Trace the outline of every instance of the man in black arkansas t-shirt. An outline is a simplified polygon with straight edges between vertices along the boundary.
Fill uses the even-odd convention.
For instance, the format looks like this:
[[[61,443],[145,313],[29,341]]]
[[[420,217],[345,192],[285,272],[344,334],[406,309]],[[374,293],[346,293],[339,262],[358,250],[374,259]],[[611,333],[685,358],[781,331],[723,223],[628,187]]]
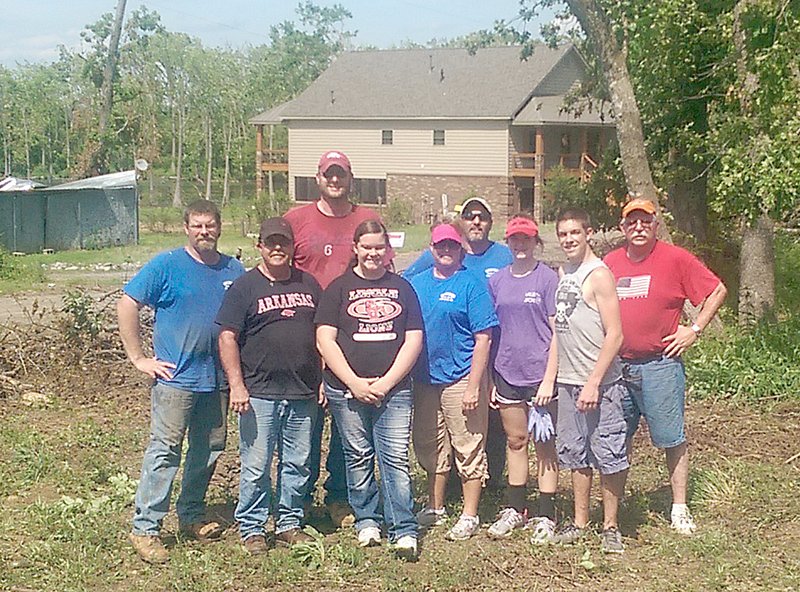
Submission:
[[[221,361],[230,385],[230,406],[239,416],[241,471],[239,501],[235,512],[244,548],[254,554],[267,552],[264,526],[271,506],[271,462],[276,445],[279,451],[280,491],[276,491],[275,533],[278,544],[292,545],[312,539],[301,530],[304,517],[303,501],[309,485],[312,425],[319,411],[318,400],[321,377],[321,362],[316,348],[314,318],[322,289],[312,276],[291,266],[293,239],[291,228],[283,218],[269,218],[261,224],[258,247],[263,258],[259,265],[234,282],[228,290],[216,319],[221,328],[219,343]]]

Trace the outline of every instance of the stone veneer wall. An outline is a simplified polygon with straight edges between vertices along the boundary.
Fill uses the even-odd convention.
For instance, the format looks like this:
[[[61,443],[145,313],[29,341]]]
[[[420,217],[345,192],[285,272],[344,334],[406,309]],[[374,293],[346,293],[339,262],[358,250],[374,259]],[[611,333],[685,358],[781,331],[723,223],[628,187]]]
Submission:
[[[407,201],[412,205],[414,223],[430,223],[437,215],[441,214],[441,194],[447,194],[449,209],[460,203],[468,196],[482,197],[490,203],[496,222],[504,223],[514,207],[510,204],[509,187],[509,179],[505,177],[435,175],[390,174],[387,177],[386,187],[387,203],[397,199]]]

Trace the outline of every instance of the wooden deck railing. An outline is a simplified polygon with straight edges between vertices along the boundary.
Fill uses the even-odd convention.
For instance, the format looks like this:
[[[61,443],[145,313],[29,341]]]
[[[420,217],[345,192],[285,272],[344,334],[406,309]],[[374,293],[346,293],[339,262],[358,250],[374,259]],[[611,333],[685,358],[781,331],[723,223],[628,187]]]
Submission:
[[[276,149],[268,150],[262,150],[261,161],[261,170],[264,172],[288,172],[288,149]]]
[[[587,153],[542,154],[527,152],[511,152],[511,160],[510,173],[512,177],[533,178],[537,177],[537,157],[541,159],[545,171],[559,166],[563,168],[567,174],[576,176],[583,182],[588,182],[598,165]]]

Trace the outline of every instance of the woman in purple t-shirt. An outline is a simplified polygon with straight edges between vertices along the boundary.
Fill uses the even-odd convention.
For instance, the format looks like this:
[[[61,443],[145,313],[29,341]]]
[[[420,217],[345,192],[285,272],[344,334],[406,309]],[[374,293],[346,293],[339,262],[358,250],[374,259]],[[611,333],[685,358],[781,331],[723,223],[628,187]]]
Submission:
[[[528,471],[529,410],[531,404],[530,430],[533,437],[537,458],[539,497],[532,526],[534,531],[531,541],[536,544],[549,541],[555,529],[555,514],[554,499],[557,485],[558,469],[552,416],[555,412],[553,401],[554,384],[543,382],[549,355],[556,355],[550,348],[555,312],[555,294],[558,282],[558,274],[545,264],[538,261],[534,254],[535,249],[542,246],[536,222],[526,215],[520,214],[511,218],[504,234],[513,255],[513,262],[490,278],[489,286],[500,324],[494,339],[492,364],[494,383],[493,402],[499,406],[502,423],[507,436],[508,484],[505,495],[505,507],[488,531],[491,538],[503,538],[525,524]]]

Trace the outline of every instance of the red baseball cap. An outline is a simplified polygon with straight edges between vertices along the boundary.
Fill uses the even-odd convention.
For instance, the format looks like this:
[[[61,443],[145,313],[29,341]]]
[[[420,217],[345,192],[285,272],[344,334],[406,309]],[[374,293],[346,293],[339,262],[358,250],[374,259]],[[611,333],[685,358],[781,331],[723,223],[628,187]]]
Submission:
[[[431,242],[434,245],[446,240],[451,240],[462,244],[462,238],[460,234],[453,225],[446,223],[438,224],[432,231]]]
[[[325,174],[330,167],[335,165],[340,167],[350,174],[352,177],[352,170],[349,158],[342,152],[334,150],[330,150],[322,155],[319,161],[318,170],[321,174]]]
[[[538,227],[535,221],[528,218],[521,217],[517,217],[510,220],[507,225],[505,233],[505,238],[507,239],[515,234],[522,234],[529,237],[534,237],[539,234]]]

